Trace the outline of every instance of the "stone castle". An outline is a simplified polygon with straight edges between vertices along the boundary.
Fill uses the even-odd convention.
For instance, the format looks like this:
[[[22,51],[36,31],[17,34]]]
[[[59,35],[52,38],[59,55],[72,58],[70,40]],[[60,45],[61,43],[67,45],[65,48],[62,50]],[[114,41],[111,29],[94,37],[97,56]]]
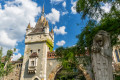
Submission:
[[[53,28],[50,32],[49,30],[49,26],[48,22],[45,17],[44,14],[44,5],[43,7],[41,17],[37,22],[35,26],[35,28],[32,28],[29,23],[26,31],[25,44],[25,50],[24,55],[23,64],[21,72],[21,76],[20,80],[48,80],[49,75],[51,72],[53,68],[53,64],[55,66],[57,66],[55,65],[59,63],[57,62],[56,61],[54,57],[55,55],[53,51],[54,43],[54,35]]]
[[[23,60],[13,61],[13,65],[16,67],[12,70],[14,71],[7,76],[3,78],[5,79],[3,80],[54,80],[56,74],[62,67],[58,61],[56,59],[55,54],[53,50],[54,44],[54,33],[53,28],[50,32],[49,30],[49,26],[48,22],[45,17],[44,14],[44,5],[43,7],[41,16],[38,20],[34,28],[32,27],[31,26],[29,22],[28,26],[26,30],[25,45],[24,57]],[[114,63],[119,63],[120,61],[120,47],[118,44],[118,46],[113,48],[113,60],[116,62]],[[87,79],[87,77],[86,78],[86,80],[90,80],[92,79]],[[84,70],[80,69],[83,71],[86,71]],[[85,76],[89,76],[87,75]]]

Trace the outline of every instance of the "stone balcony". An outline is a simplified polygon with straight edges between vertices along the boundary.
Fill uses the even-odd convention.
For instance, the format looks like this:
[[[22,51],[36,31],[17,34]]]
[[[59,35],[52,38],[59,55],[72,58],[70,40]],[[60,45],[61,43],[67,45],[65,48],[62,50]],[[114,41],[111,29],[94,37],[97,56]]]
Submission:
[[[28,73],[31,74],[35,74],[37,69],[37,66],[29,66],[28,69]]]

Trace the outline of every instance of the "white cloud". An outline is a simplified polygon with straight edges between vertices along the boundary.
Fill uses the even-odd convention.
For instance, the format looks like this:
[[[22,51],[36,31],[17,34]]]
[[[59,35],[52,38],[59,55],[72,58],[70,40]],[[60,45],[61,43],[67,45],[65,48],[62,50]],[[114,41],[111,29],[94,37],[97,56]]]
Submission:
[[[65,0],[51,0],[49,1],[53,4],[58,4],[64,1]]]
[[[110,3],[105,3],[104,6],[100,7],[106,12],[104,13],[109,13],[110,10],[112,6]]]
[[[66,42],[63,40],[59,41],[55,44],[58,46],[63,46]]]
[[[65,0],[62,4],[64,8],[66,7],[66,3]]]
[[[2,7],[0,2],[0,4],[0,10]]]
[[[51,9],[52,12],[46,15],[46,17],[52,24],[56,24],[54,23],[59,22],[60,16],[60,12],[54,8]]]
[[[12,61],[15,61],[19,59],[22,55],[19,53],[15,54],[13,54],[12,59]]]
[[[77,1],[73,2],[75,1],[71,0],[72,7],[71,8],[72,13],[74,14],[78,13],[76,11],[76,5]]]
[[[41,12],[41,8],[37,6],[37,3],[36,3],[31,0],[15,0],[11,1],[7,1],[6,0],[5,5],[1,5],[5,8],[3,9],[0,8],[0,34],[1,32],[0,37],[0,46],[4,47],[2,48],[10,49],[14,48],[17,44],[17,42],[22,41],[24,39],[24,35],[26,30],[26,28],[29,22],[30,22],[32,26],[34,26],[36,22],[35,21],[35,17]],[[3,51],[4,53],[3,52],[4,56],[6,53],[7,52]]]
[[[64,35],[68,33],[66,32],[65,31],[66,26],[65,28],[65,26],[59,27],[59,28],[58,30],[57,26],[55,26],[54,31],[57,35],[60,34]]]
[[[16,44],[17,40],[15,39],[10,39],[8,35],[5,31],[1,31],[0,34],[0,46],[1,44],[4,48],[4,46],[7,47],[13,48]]]
[[[68,11],[64,11],[66,12],[62,12],[62,15],[64,15],[68,14]]]

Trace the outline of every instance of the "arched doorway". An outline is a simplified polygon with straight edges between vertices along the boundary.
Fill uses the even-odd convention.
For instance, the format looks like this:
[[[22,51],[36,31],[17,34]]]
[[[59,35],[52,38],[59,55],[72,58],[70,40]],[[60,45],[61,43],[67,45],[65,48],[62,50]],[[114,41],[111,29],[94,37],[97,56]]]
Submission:
[[[56,75],[54,79],[55,80],[86,80],[85,75],[84,77],[83,71],[79,70],[76,68],[74,68],[70,70],[68,70],[64,68],[63,68],[59,70]]]
[[[57,73],[59,73],[62,69],[62,68],[61,64],[58,64],[52,71],[49,75],[48,80],[55,80],[56,79]],[[81,65],[80,64],[78,69],[80,72],[81,70],[83,74],[81,75],[85,75],[83,76],[83,80],[84,80],[84,78],[85,76],[85,80],[92,80],[90,76],[87,72],[83,67],[84,66]],[[76,77],[77,77],[77,76],[76,75]],[[58,78],[58,80],[59,80],[59,79]],[[71,79],[70,78],[70,80],[71,80]],[[81,80],[82,80],[82,79],[81,78]]]
[[[40,80],[37,78],[33,79],[36,80]]]

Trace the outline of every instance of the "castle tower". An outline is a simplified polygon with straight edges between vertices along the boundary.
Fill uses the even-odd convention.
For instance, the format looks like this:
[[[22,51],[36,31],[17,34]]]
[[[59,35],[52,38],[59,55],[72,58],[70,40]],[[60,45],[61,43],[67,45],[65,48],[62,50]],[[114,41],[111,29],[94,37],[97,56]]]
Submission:
[[[54,34],[53,30],[49,32],[49,26],[48,22],[44,16],[44,7],[43,5],[42,13],[41,17],[40,17],[35,26],[35,28],[32,28],[29,23],[28,26],[26,30],[25,45],[25,49],[23,63],[21,75],[21,79],[19,80],[48,80],[46,79],[47,63],[47,52],[52,51],[54,44]]]

